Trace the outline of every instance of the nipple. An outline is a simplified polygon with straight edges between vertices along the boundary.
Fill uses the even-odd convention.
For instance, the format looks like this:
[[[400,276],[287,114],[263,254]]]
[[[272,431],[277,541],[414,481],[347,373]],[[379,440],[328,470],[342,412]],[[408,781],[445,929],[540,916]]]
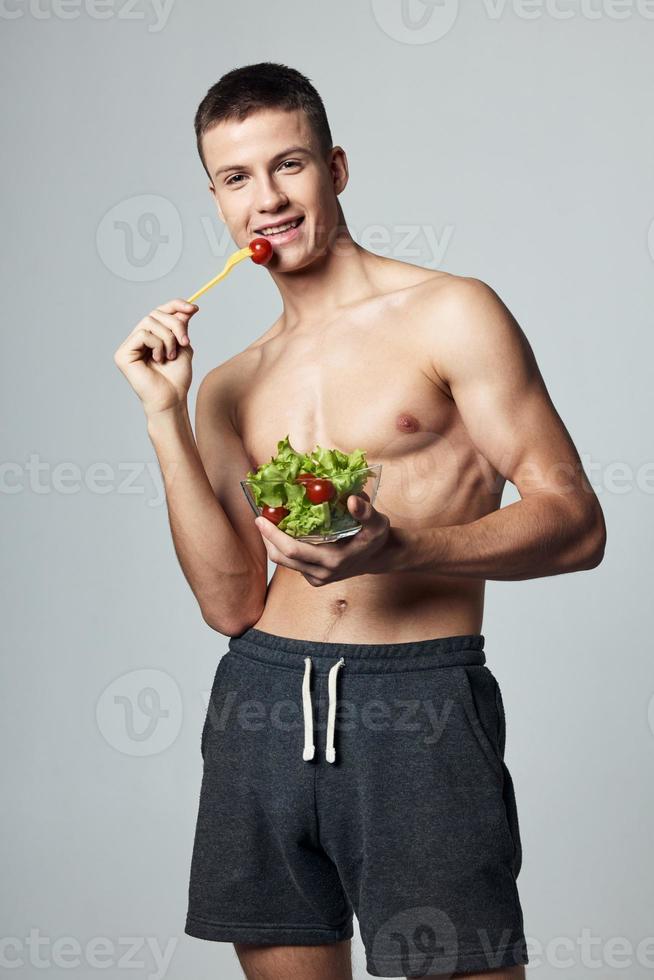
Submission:
[[[415,432],[420,429],[420,425],[415,416],[410,413],[401,413],[396,420],[396,425],[399,430],[405,432]]]

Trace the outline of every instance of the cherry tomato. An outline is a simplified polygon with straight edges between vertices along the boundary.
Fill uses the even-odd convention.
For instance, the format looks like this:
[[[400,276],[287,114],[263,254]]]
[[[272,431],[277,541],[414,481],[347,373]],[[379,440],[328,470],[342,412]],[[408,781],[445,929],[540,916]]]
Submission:
[[[273,247],[269,240],[263,237],[253,239],[249,243],[249,247],[252,251],[251,259],[256,264],[264,265],[268,263],[273,254]]]
[[[308,481],[316,479],[315,474],[307,473],[300,473],[295,479],[295,483],[304,483]]]
[[[276,525],[278,525],[281,521],[290,511],[286,508],[282,506],[276,507],[264,505],[262,509],[262,516]]]
[[[336,492],[335,488],[330,480],[321,478],[314,478],[310,481],[305,482],[305,490],[307,498],[314,504],[322,503],[330,500],[335,496]]]

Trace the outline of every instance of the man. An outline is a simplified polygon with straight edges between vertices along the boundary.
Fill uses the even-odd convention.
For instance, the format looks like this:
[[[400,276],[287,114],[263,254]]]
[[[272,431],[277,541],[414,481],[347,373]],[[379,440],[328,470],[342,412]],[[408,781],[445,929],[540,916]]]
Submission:
[[[486,665],[481,631],[485,579],[518,580],[594,568],[603,558],[606,535],[603,516],[569,435],[549,397],[530,346],[514,317],[490,287],[476,279],[429,270],[374,254],[353,243],[338,199],[349,179],[346,151],[334,145],[321,99],[307,78],[287,66],[266,63],[234,69],[209,90],[195,116],[197,143],[216,208],[239,248],[258,236],[268,236],[275,253],[267,268],[280,293],[283,311],[269,330],[205,377],[198,390],[194,435],[187,408],[192,353],[187,325],[199,308],[178,298],[160,305],[138,324],[114,356],[144,404],[148,429],[162,468],[175,550],[207,624],[231,639],[216,672],[201,741],[204,769],[191,871],[187,934],[233,944],[249,980],[351,980],[352,913],[357,914],[371,975],[523,978],[527,954],[516,881],[522,856],[512,779],[504,762],[505,721],[499,685]],[[271,458],[285,434],[297,451],[365,449],[369,463],[383,463],[378,498],[350,495],[347,507],[364,525],[355,536],[320,546],[297,541],[263,518],[254,520],[238,483],[252,469]],[[505,479],[514,483],[522,499],[500,509]],[[267,559],[277,566],[268,587]]]

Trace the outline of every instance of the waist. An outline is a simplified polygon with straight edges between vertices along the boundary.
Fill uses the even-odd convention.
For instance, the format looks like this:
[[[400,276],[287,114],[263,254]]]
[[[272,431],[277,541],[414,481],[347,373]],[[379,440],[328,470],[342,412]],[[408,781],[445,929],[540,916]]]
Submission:
[[[385,575],[361,576],[317,589],[308,584],[298,572],[278,566],[269,584],[264,610],[258,620],[250,625],[263,631],[280,636],[351,642],[384,643],[398,643],[409,637],[415,639],[482,633],[485,582],[481,580],[455,580],[409,572]]]
[[[310,658],[317,673],[326,673],[337,659],[344,658],[349,673],[388,673],[464,665],[484,665],[486,661],[484,650],[484,635],[472,633],[395,643],[351,643],[291,638],[250,627],[238,637],[229,637],[228,650],[241,655],[253,661],[285,667],[299,671],[304,670],[306,656]]]

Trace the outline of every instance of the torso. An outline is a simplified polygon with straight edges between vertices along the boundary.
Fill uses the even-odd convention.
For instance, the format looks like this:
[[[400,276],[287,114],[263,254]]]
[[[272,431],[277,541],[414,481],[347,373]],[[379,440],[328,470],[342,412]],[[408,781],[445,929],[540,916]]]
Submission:
[[[277,324],[239,355],[244,383],[233,415],[253,469],[276,454],[277,442],[287,434],[295,450],[309,452],[317,445],[347,451],[365,449],[369,463],[383,463],[375,507],[387,515],[394,526],[413,528],[468,523],[500,507],[504,479],[473,446],[446,383],[438,376],[438,286],[457,277],[401,263],[392,263],[402,267],[405,285],[385,293],[358,305],[323,327],[281,332]],[[389,643],[481,632],[485,581],[408,572],[359,576],[315,588],[298,572],[276,564],[265,608],[255,628],[286,637],[336,642]]]

